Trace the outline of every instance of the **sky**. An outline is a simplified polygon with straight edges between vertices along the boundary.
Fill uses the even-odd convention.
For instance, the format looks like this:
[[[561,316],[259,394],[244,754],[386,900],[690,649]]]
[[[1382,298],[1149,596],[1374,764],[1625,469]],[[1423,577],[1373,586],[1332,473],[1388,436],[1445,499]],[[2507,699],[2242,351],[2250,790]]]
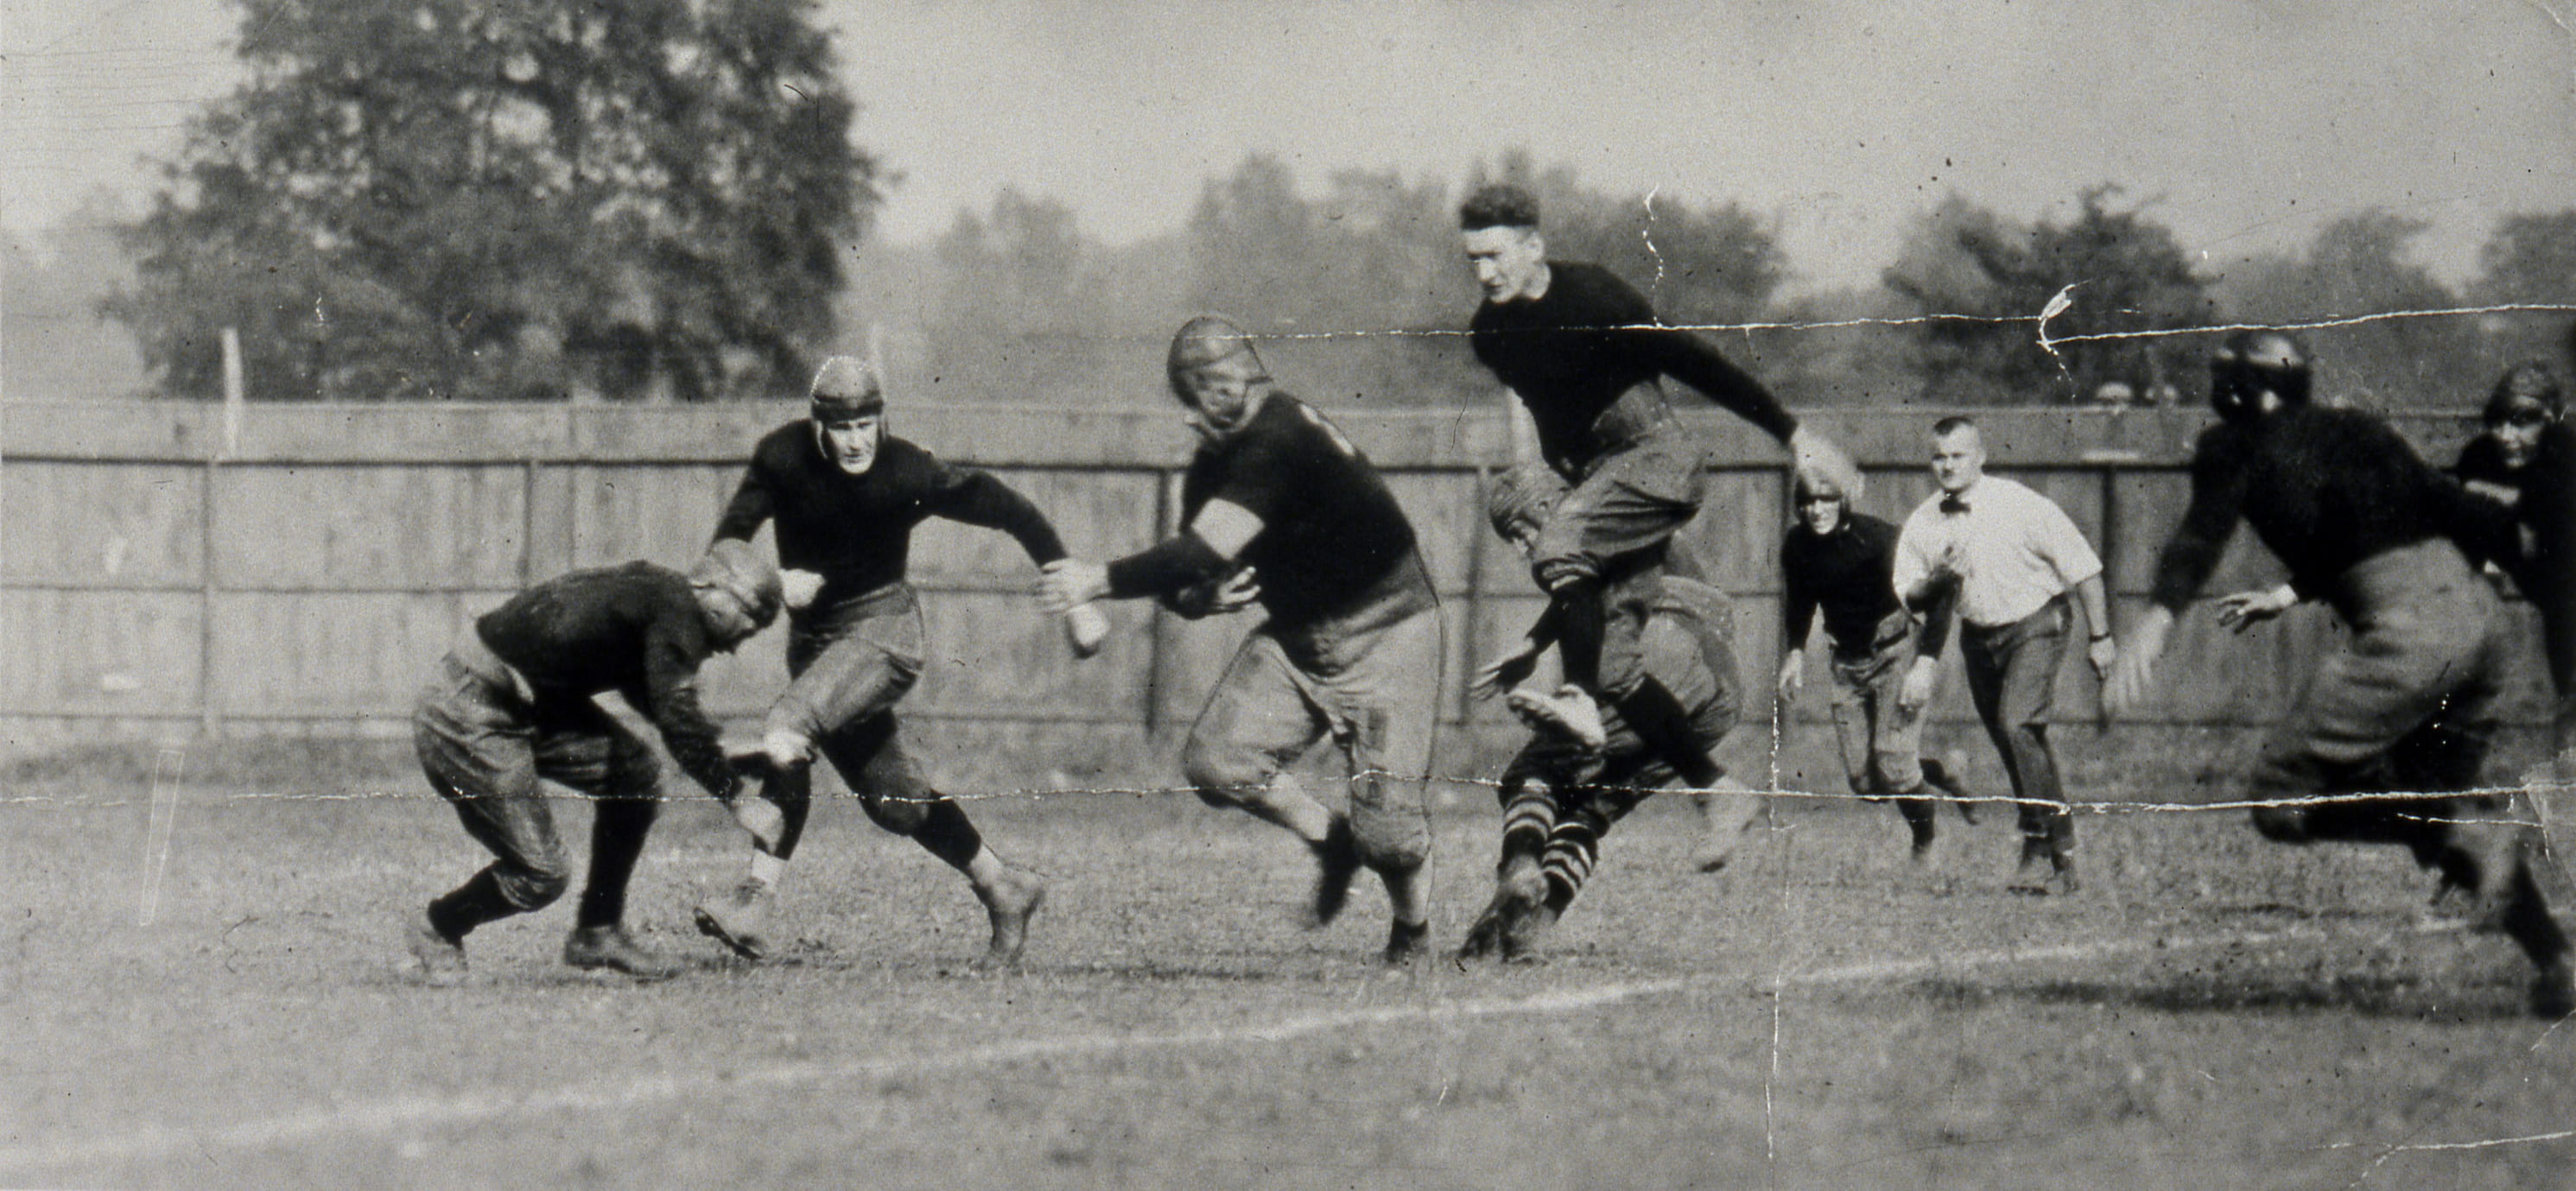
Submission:
[[[1283,159],[1312,190],[1340,168],[1369,168],[1451,183],[1515,147],[1576,170],[1589,186],[1694,202],[1733,200],[1777,224],[1798,289],[1865,284],[1891,261],[1909,222],[1953,192],[2021,219],[2067,215],[2082,188],[2108,181],[2172,227],[2217,272],[2252,254],[2292,250],[2334,216],[2376,206],[2430,222],[2418,256],[2449,281],[2474,274],[2476,250],[2501,215],[2576,206],[2576,0],[1958,0],[1902,6],[1864,0],[1749,0],[1731,4],[1456,0],[1440,3],[1154,3],[1137,0],[836,1],[821,6],[861,110],[854,139],[900,175],[875,225],[891,241],[922,242],[1005,185],[1066,202],[1095,239],[1125,243],[1180,227],[1204,183],[1256,151]],[[0,0],[0,224],[23,236],[70,218],[88,194],[148,194],[147,158],[172,153],[185,115],[241,78],[228,49],[235,14],[218,0]]]

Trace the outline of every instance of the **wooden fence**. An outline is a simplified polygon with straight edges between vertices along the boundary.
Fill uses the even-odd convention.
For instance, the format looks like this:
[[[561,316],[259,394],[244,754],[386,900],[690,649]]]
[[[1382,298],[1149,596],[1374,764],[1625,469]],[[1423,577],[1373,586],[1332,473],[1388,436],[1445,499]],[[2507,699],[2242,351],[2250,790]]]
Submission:
[[[220,407],[98,401],[0,405],[0,653],[13,680],[0,702],[6,756],[22,756],[85,740],[162,741],[208,734],[385,734],[400,730],[417,683],[469,619],[526,583],[570,568],[644,558],[682,567],[697,556],[756,436],[802,411],[793,404],[721,407],[250,405],[230,428]],[[929,673],[904,710],[956,751],[1008,750],[1085,765],[1166,741],[1188,723],[1247,618],[1187,623],[1132,603],[1112,613],[1119,632],[1101,657],[1076,664],[1026,591],[1033,570],[1003,535],[933,522],[913,551],[934,642]],[[1443,756],[1465,765],[1505,737],[1497,711],[1465,700],[1462,678],[1516,636],[1540,605],[1521,562],[1483,527],[1480,478],[1502,454],[1502,424],[1492,411],[1386,411],[1344,406],[1330,411],[1387,475],[1418,527],[1450,621]],[[1189,438],[1170,408],[898,407],[893,429],[950,459],[991,468],[1049,512],[1075,553],[1096,558],[1133,550],[1170,529]],[[2180,508],[2193,410],[1983,412],[1995,472],[2025,480],[2064,505],[2106,557],[2122,625],[2141,606],[2155,551]],[[1738,602],[1739,655],[1756,716],[1779,650],[1777,544],[1787,516],[1781,451],[1741,423],[1709,416],[1715,476],[1694,544]],[[2281,706],[2329,625],[2313,613],[2235,641],[2195,616],[2174,643],[2156,721],[2255,724]],[[1819,413],[1815,423],[1851,448],[1872,479],[1862,508],[1895,520],[1932,490],[1922,465],[1931,410]],[[710,700],[721,714],[752,716],[785,677],[775,630],[709,671]],[[2447,459],[2467,427],[2456,417],[2399,419],[2429,456]],[[2274,580],[2274,565],[2240,539],[2211,591]],[[2071,721],[2095,715],[2095,687],[2070,655],[2059,706]],[[2538,666],[2515,674],[2517,715],[2542,714]],[[1938,714],[1955,722],[1968,714],[1954,675]]]

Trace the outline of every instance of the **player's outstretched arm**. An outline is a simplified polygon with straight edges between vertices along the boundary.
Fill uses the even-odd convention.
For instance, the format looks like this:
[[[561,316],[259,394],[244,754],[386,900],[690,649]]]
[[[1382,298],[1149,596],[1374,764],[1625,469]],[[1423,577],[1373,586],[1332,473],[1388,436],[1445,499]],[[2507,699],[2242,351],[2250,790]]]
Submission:
[[[1193,585],[1221,578],[1264,526],[1260,517],[1244,507],[1222,499],[1208,501],[1183,532],[1148,549],[1104,565],[1083,560],[1068,559],[1045,566],[1037,592],[1048,609],[1059,612],[1096,599],[1162,598]]]

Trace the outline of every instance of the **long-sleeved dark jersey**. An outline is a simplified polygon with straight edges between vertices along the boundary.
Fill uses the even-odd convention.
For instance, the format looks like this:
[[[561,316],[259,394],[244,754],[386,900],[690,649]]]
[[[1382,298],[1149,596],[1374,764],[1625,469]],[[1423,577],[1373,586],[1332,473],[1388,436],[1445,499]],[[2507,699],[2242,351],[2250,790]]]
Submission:
[[[2550,615],[2569,615],[2576,600],[2576,424],[2560,423],[2545,429],[2533,458],[2520,470],[2507,470],[2495,441],[2482,436],[2467,444],[2452,471],[2462,481],[2484,481],[2513,489],[2519,494],[2510,510],[2481,499],[2476,507],[2488,515],[2482,533],[2469,534],[2472,551],[2503,566],[2528,598]],[[2527,545],[2520,530],[2530,531]]]
[[[530,587],[474,623],[484,644],[525,678],[540,699],[584,700],[613,689],[654,723],[685,773],[722,799],[731,797],[735,781],[720,746],[718,726],[704,713],[696,687],[697,670],[715,649],[710,632],[686,577],[667,568],[640,561],[612,567],[574,571]]]
[[[1847,510],[1833,532],[1819,536],[1802,523],[1790,528],[1782,543],[1781,560],[1784,582],[1784,647],[1802,647],[1820,608],[1837,655],[1852,659],[1869,655],[1879,624],[1901,606],[1892,578],[1900,529],[1887,521]],[[1944,597],[1929,609],[1921,651],[1935,657],[1946,647],[1952,601]]]
[[[1671,413],[1656,379],[1670,375],[1785,442],[1798,424],[1770,392],[1693,333],[1661,327],[1648,300],[1610,271],[1591,263],[1549,261],[1550,279],[1546,292],[1536,299],[1481,303],[1468,326],[1473,352],[1529,408],[1546,461],[1569,478],[1579,478],[1595,459],[1669,419]]]
[[[759,440],[745,475],[717,525],[714,537],[748,541],[765,521],[775,519],[780,566],[822,574],[825,586],[808,611],[814,614],[906,579],[911,530],[932,516],[1007,532],[1040,566],[1066,557],[1065,549],[1050,521],[1034,505],[987,472],[948,464],[909,441],[886,434],[871,469],[854,477],[841,471],[818,447],[812,422],[801,419],[775,429]]]
[[[1273,392],[1244,427],[1221,443],[1200,448],[1183,479],[1182,508],[1185,525],[1212,499],[1224,499],[1261,517],[1263,528],[1236,560],[1255,568],[1264,608],[1275,627],[1294,628],[1349,615],[1391,599],[1408,608],[1437,603],[1418,554],[1415,532],[1381,476],[1340,431],[1312,407],[1284,393]]]
[[[2385,421],[2367,413],[2302,405],[2246,422],[2223,421],[2203,431],[2193,455],[2191,500],[2180,524],[2158,558],[2153,591],[2154,602],[2176,612],[2183,610],[2209,578],[2240,516],[2289,571],[2301,596],[2324,599],[2350,614],[2336,580],[2357,564],[2390,549],[2442,536],[2456,536],[2478,516],[2461,484],[2427,465]]]

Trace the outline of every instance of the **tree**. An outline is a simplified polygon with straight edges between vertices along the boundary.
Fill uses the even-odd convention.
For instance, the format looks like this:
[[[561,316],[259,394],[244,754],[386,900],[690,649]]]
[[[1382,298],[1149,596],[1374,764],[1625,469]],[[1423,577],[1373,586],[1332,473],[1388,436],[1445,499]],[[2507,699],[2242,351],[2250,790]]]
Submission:
[[[2409,245],[2431,225],[2423,221],[2374,209],[2338,218],[2322,227],[2306,248],[2294,256],[2257,262],[2236,286],[2230,304],[2235,318],[2249,323],[2288,324],[2368,320],[2304,331],[2317,355],[2322,390],[2331,395],[2384,408],[2456,405],[2480,388],[2484,361],[2477,324],[2467,316],[2367,318],[2374,315],[2454,309],[2463,305],[2460,296],[2409,257]]]
[[[2576,306],[2576,208],[2557,212],[2517,214],[2503,219],[2480,251],[2481,277],[2474,291],[2481,302],[2496,304]],[[2576,339],[2569,338],[2576,312],[2558,311],[2509,314],[2496,320],[2497,354],[2508,360],[2556,357],[2560,350],[2576,351]]]
[[[217,381],[217,330],[239,326],[255,387],[265,395],[333,398],[610,396],[709,399],[799,386],[831,330],[830,297],[843,281],[843,258],[877,197],[877,166],[847,139],[855,106],[835,79],[829,39],[813,25],[813,0],[529,0],[509,6],[450,0],[238,0],[250,82],[197,117],[152,211],[128,230],[140,280],[104,308],[134,328],[165,390],[204,395]]]
[[[936,240],[932,250],[942,269],[942,326],[987,334],[1023,335],[1064,329],[1082,320],[1078,308],[1083,297],[1080,272],[1087,251],[1071,209],[1056,199],[1027,196],[1006,185],[984,215],[961,208],[949,230]]]
[[[2170,229],[2135,209],[2114,209],[2109,201],[2120,189],[2099,184],[2080,193],[2074,219],[2020,226],[1954,195],[1932,213],[1882,281],[1922,319],[1911,332],[1929,398],[1968,403],[2083,399],[2114,382],[2142,394],[2160,388],[2183,371],[2188,347],[2154,332],[2190,327],[2207,314],[2207,291]]]
[[[106,325],[97,310],[98,301],[132,279],[132,272],[117,247],[115,229],[132,218],[112,191],[90,191],[70,216],[28,244],[12,236],[0,236],[0,284],[7,291],[0,303],[0,392],[22,398],[52,399],[126,395],[142,388],[145,381],[135,341],[122,327]]]

